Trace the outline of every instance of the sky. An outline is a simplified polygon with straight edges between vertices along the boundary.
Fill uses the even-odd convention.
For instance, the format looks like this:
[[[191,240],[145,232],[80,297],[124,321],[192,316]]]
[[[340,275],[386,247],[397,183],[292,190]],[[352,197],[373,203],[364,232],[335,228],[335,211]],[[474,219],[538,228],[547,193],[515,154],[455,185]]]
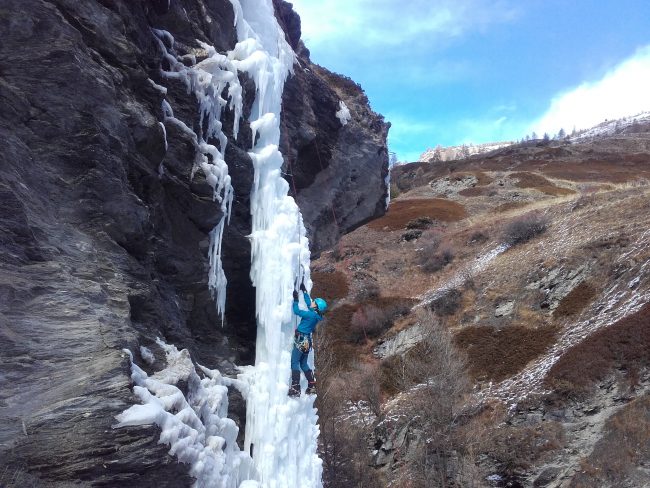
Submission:
[[[303,40],[311,52],[312,61],[333,71],[348,76],[361,85],[368,96],[372,108],[390,121],[389,148],[402,161],[416,161],[421,153],[431,147],[521,139],[534,131],[540,135],[591,127],[603,121],[650,110],[650,2],[645,0],[289,0],[301,17]]]

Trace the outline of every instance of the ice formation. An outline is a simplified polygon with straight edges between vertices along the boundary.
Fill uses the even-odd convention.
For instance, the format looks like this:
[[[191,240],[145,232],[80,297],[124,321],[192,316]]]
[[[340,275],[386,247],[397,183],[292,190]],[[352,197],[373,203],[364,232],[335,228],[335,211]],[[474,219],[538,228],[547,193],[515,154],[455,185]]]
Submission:
[[[222,377],[218,371],[200,367],[205,377],[199,378],[187,350],[180,350],[157,339],[157,343],[166,354],[167,367],[150,376],[133,362],[131,351],[125,350],[131,359],[132,371],[131,378],[134,384],[134,392],[143,404],[134,405],[116,417],[118,421],[115,428],[137,425],[155,424],[161,428],[160,442],[170,446],[169,453],[190,466],[190,473],[196,480],[194,487],[236,488],[240,486],[240,481],[254,477],[252,461],[248,455],[239,449],[236,442],[238,428],[234,421],[227,417],[228,402],[227,386],[232,381]],[[188,382],[186,395],[177,385],[182,381]]]
[[[300,212],[294,200],[288,195],[289,187],[281,173],[283,159],[279,149],[281,100],[284,82],[292,69],[295,56],[275,18],[271,0],[230,0],[235,9],[239,42],[233,53],[241,70],[246,71],[255,82],[256,95],[250,119],[255,144],[250,153],[255,170],[254,185],[251,194],[252,230],[251,238],[252,250],[251,278],[256,290],[256,307],[258,326],[255,367],[246,368],[240,378],[248,384],[245,450],[252,450],[254,467],[263,487],[321,487],[322,464],[316,452],[319,432],[312,395],[291,400],[287,395],[290,372],[290,351],[295,321],[291,312],[291,293],[303,275],[309,287],[309,248]]]
[[[351,114],[348,108],[345,103],[346,102],[340,101],[339,104],[339,109],[336,113],[336,117],[338,118],[342,125],[343,126],[345,126],[351,119]]]
[[[199,102],[201,126],[197,134],[176,116],[167,100],[162,105],[165,122],[174,125],[189,136],[195,145],[197,154],[193,171],[202,170],[215,192],[215,199],[220,202],[224,217],[211,233],[209,285],[215,290],[219,309],[223,318],[226,280],[221,264],[221,240],[225,223],[229,216],[233,195],[224,155],[227,142],[220,121],[222,111],[227,108],[234,112],[234,134],[236,138],[242,111],[242,91],[237,72],[245,72],[255,82],[256,94],[249,119],[254,143],[249,153],[255,170],[251,197],[252,231],[250,236],[252,252],[251,279],[256,289],[256,314],[258,326],[255,365],[243,368],[238,380],[225,380],[215,371],[204,370],[208,380],[199,380],[186,351],[174,352],[175,348],[162,344],[172,365],[150,378],[133,363],[133,375],[137,395],[143,403],[130,408],[119,417],[119,426],[154,423],[162,427],[161,441],[171,445],[171,453],[191,464],[191,474],[197,478],[197,486],[224,486],[284,488],[295,487],[321,487],[322,463],[317,454],[319,430],[313,395],[293,399],[287,396],[290,374],[290,352],[295,321],[291,311],[291,292],[302,279],[310,287],[308,241],[300,212],[281,173],[283,158],[279,151],[281,99],[285,82],[293,67],[295,56],[275,18],[272,0],[230,0],[234,10],[238,41],[234,49],[223,55],[207,44],[200,44],[209,56],[198,64],[187,66],[174,54],[174,37],[167,31],[153,30],[169,69],[162,71],[163,78],[180,80]],[[225,418],[225,384],[235,381],[247,401],[247,418],[244,450],[240,452],[233,440],[231,426]],[[215,395],[213,417],[195,419],[196,410],[166,378],[179,376],[175,364],[182,364],[183,374],[189,377],[193,388],[205,381],[206,396]],[[212,435],[215,423],[220,429],[222,443]],[[212,138],[219,140],[219,147],[206,143]],[[194,389],[189,398],[203,398]],[[181,409],[175,416],[170,409]],[[227,92],[228,101],[221,96]]]
[[[160,71],[163,77],[182,81],[189,92],[193,93],[199,102],[200,124],[198,133],[194,132],[187,124],[174,116],[173,109],[167,101],[163,99],[162,106],[165,122],[173,124],[190,137],[196,147],[196,156],[192,170],[192,178],[199,168],[214,191],[214,199],[220,203],[222,217],[210,234],[209,256],[210,260],[209,285],[215,296],[218,310],[223,319],[225,311],[227,279],[223,270],[221,256],[221,246],[225,223],[229,222],[232,205],[233,189],[225,158],[227,138],[222,131],[221,114],[226,107],[232,109],[235,115],[234,134],[236,138],[242,109],[242,89],[237,76],[237,69],[231,60],[215,51],[211,46],[201,43],[209,57],[200,63],[187,67],[173,52],[174,38],[168,31],[153,29],[154,33],[169,69]],[[219,147],[206,143],[211,137],[219,140]],[[166,94],[166,88],[153,83],[153,87]],[[227,87],[228,100],[224,100],[221,95]],[[161,165],[159,175],[163,174],[165,168]],[[165,145],[167,145],[165,132]]]

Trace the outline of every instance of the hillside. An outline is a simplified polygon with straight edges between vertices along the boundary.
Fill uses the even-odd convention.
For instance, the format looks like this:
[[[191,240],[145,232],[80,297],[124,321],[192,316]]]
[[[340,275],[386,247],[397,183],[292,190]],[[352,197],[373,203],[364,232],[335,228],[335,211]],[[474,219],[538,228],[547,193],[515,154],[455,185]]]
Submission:
[[[516,145],[460,161],[409,164],[392,170],[393,201],[387,214],[343,237],[338,247],[317,260],[314,279],[321,294],[337,301],[316,349],[321,383],[320,405],[326,478],[331,486],[494,486],[577,487],[650,485],[650,415],[650,245],[650,124],[641,121],[615,132],[584,140]]]

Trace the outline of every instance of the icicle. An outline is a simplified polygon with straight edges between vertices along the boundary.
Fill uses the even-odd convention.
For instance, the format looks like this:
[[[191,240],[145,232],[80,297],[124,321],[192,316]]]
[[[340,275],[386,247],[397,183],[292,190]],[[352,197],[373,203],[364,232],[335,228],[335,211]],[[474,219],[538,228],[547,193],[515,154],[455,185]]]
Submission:
[[[167,100],[163,100],[162,107],[165,121],[175,125],[192,139],[197,153],[197,157],[191,169],[191,179],[198,170],[202,170],[207,182],[213,188],[215,201],[219,202],[223,216],[210,234],[209,259],[210,265],[208,284],[215,298],[218,312],[224,322],[227,280],[222,266],[221,244],[225,224],[230,221],[234,193],[224,155],[228,140],[222,130],[221,118],[224,108],[230,108],[234,113],[234,135],[236,139],[242,110],[243,98],[235,64],[226,56],[216,52],[214,48],[204,43],[199,42],[208,54],[208,58],[199,63],[189,67],[184,64],[170,51],[174,45],[174,38],[168,31],[153,29],[155,35],[164,58],[171,69],[160,71],[163,77],[182,81],[190,92],[194,94],[199,104],[200,118],[200,129],[198,134],[182,121],[174,116],[174,112]],[[219,148],[206,142],[209,138],[216,138],[219,142]],[[224,100],[221,95],[227,87],[229,95],[229,101]],[[166,88],[149,81],[162,93],[166,93]],[[163,166],[158,170],[162,177]]]

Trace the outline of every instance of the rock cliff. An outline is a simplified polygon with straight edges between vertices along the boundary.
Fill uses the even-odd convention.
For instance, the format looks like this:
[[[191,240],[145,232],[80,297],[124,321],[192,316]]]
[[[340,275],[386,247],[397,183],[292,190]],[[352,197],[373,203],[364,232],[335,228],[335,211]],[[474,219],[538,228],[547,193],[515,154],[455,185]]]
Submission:
[[[165,29],[174,35],[176,55],[189,65],[203,55],[197,39],[213,45],[220,53],[232,49],[236,41],[232,7],[227,0],[164,0],[133,2],[126,0],[7,0],[0,11],[0,136],[4,142],[0,158],[0,432],[0,482],[20,486],[168,486],[188,486],[193,482],[185,467],[167,453],[154,428],[112,429],[115,415],[137,401],[131,392],[126,347],[134,352],[139,363],[138,346],[148,346],[162,359],[154,341],[157,336],[188,350],[199,363],[229,373],[254,359],[254,291],[249,281],[250,247],[246,237],[250,230],[249,197],[253,173],[248,153],[252,135],[245,122],[236,141],[232,136],[232,117],[225,113],[224,125],[230,140],[226,154],[235,192],[232,220],[225,232],[223,247],[225,273],[229,281],[227,306],[223,327],[207,284],[209,234],[221,215],[202,172],[191,175],[195,148],[185,133],[172,124],[164,124],[161,103],[165,98],[188,126],[198,128],[197,102],[180,83],[160,79],[162,54],[150,29]],[[311,63],[300,37],[300,20],[287,2],[275,1],[276,14],[300,60],[285,88],[281,143],[287,176],[300,204],[315,253],[334,243],[341,234],[384,212],[388,124],[370,109],[360,86]],[[350,108],[351,120],[345,125],[335,116],[342,100]],[[250,110],[252,82],[244,80],[245,113]]]

